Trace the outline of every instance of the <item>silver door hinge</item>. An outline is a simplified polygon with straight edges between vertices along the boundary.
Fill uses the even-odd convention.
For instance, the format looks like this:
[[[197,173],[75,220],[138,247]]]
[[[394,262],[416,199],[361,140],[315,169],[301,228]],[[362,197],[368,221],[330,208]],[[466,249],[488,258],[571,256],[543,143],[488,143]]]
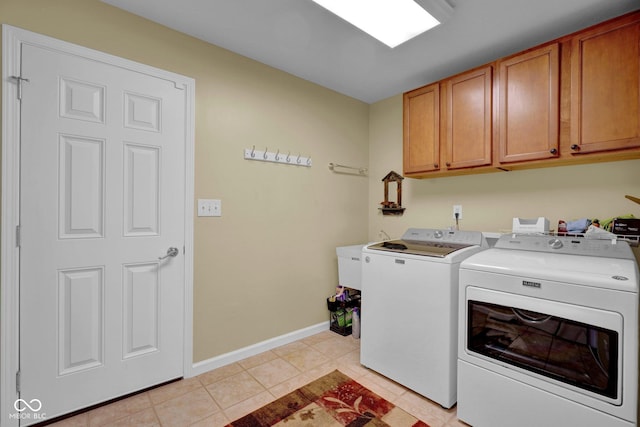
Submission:
[[[16,391],[19,395],[21,391],[20,383],[21,377],[21,371],[17,371],[16,374]]]
[[[16,228],[16,247],[18,247],[18,249],[21,245],[21,229],[20,225],[17,225]]]
[[[11,76],[10,79],[11,80],[17,83],[17,99],[20,100],[22,99],[22,88],[23,82],[29,82],[29,79],[23,78],[19,76]]]

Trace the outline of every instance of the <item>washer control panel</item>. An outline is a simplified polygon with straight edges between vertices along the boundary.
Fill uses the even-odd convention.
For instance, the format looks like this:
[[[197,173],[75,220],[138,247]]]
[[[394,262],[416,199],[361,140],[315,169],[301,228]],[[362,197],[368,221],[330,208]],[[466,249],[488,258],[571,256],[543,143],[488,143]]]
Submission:
[[[438,229],[409,228],[402,237],[403,240],[426,242],[442,242],[472,245],[482,245],[484,239],[482,233],[477,231],[469,231]]]

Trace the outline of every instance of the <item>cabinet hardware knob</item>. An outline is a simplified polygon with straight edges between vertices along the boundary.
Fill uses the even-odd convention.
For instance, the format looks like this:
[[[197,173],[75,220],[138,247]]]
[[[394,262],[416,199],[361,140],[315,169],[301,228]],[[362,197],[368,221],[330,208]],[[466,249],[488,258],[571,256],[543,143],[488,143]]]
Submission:
[[[580,149],[579,145],[575,144],[573,144],[572,146],[571,144],[571,149],[574,150],[580,150]]]
[[[440,166],[436,163],[434,163],[433,167],[434,165],[434,169],[435,167],[436,169]]]
[[[557,154],[558,150],[556,148],[552,148],[550,151],[551,154],[553,155]]]
[[[451,163],[447,162],[446,165],[448,167],[452,166],[451,165]]]

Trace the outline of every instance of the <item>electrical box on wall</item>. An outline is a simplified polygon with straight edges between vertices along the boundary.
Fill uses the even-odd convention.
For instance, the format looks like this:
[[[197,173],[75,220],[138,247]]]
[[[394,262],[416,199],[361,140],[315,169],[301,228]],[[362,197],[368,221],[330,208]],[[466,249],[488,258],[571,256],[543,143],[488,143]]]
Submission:
[[[198,206],[197,215],[200,217],[221,217],[221,200],[217,199],[198,199]]]
[[[462,219],[462,205],[453,205],[453,218],[456,219]]]

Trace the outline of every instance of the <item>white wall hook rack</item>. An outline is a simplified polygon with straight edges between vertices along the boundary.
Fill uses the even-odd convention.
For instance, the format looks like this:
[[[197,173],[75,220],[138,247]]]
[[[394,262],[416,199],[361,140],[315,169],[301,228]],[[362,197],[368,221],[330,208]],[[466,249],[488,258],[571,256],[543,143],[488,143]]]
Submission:
[[[275,152],[269,152],[267,147],[264,151],[256,150],[255,147],[244,150],[244,159],[249,160],[287,164],[297,166],[312,167],[312,162],[311,157],[306,157],[299,155],[291,154],[290,152],[286,153],[281,153],[279,149]]]

